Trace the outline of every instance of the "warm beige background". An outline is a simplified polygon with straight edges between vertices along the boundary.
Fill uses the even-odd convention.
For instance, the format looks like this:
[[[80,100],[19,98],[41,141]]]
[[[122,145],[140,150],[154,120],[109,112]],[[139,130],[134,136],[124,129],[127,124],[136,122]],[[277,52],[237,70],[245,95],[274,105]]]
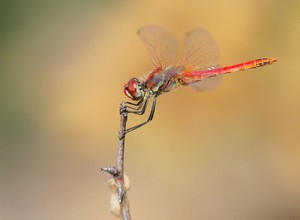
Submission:
[[[222,64],[227,65],[262,57],[275,57],[281,59],[278,63],[263,68],[226,76],[215,91],[199,93],[189,88],[182,88],[159,98],[155,118],[149,125],[129,135],[126,140],[126,170],[132,181],[132,187],[129,194],[133,219],[147,220],[186,219],[221,220],[271,220],[300,219],[300,99],[299,51],[300,47],[300,2],[272,0],[164,1],[159,0],[145,1],[37,1],[9,1],[0,4],[0,78],[0,142],[1,148],[0,219],[11,220],[110,220],[117,219],[109,213],[108,206],[110,191],[106,184],[109,175],[100,173],[100,167],[115,164],[119,123],[118,106],[123,99],[123,85],[130,77],[142,75],[152,69],[145,47],[136,34],[137,29],[146,24],[154,24],[172,31],[179,37],[187,30],[197,27],[204,27],[212,33],[220,47]],[[130,116],[128,122],[132,125],[142,121],[144,117]]]

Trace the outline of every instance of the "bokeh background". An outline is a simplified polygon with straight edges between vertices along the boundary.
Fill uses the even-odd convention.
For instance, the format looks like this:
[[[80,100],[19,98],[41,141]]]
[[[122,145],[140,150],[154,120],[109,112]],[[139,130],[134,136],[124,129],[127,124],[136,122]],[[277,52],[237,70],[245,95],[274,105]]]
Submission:
[[[300,219],[300,76],[299,72],[300,28],[300,2],[273,0],[165,1],[155,0],[149,1],[59,0],[47,1],[30,0],[0,1],[0,220],[80,220],[85,219],[112,220],[117,218],[110,214],[108,205],[111,192],[107,185],[109,175],[100,173],[100,168],[115,164],[117,151],[119,120],[118,108],[121,100],[127,100],[123,93],[123,85],[130,77],[143,75],[152,69],[147,50],[136,34],[137,29],[146,24],[153,24],[167,29],[180,38],[187,31],[196,27],[204,27],[213,35],[220,47],[222,65],[228,65],[262,57],[280,58],[274,65],[226,76],[216,90],[201,93],[186,87],[159,97],[155,118],[151,123],[126,137],[126,154],[125,169],[133,184],[129,194],[132,218],[145,220],[186,219],[224,220],[241,219],[271,220]],[[128,124],[133,125],[143,121],[144,117],[129,115]]]

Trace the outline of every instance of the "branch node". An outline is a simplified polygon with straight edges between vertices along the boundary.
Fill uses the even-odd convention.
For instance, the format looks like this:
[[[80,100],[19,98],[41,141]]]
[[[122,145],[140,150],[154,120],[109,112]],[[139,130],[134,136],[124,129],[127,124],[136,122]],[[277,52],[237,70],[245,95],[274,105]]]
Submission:
[[[118,173],[118,171],[116,167],[114,167],[110,166],[110,167],[101,168],[102,173],[103,172],[106,172],[112,175],[112,176],[116,176]]]

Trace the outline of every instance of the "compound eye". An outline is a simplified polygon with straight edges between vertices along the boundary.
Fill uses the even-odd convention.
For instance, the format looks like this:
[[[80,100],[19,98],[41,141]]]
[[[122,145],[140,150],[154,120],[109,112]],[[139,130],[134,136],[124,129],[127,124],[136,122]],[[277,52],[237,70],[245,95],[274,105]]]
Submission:
[[[129,80],[127,84],[125,84],[124,89],[124,91],[125,95],[134,100],[138,100],[138,99],[142,98],[142,92],[140,88],[140,84],[138,80],[135,78],[133,78]]]
[[[124,94],[128,97],[132,99],[135,99],[133,97],[127,88],[125,86],[124,90]]]
[[[132,79],[128,82],[128,89],[133,96],[134,94],[134,92],[135,94],[138,86],[138,83],[136,79],[134,78]]]

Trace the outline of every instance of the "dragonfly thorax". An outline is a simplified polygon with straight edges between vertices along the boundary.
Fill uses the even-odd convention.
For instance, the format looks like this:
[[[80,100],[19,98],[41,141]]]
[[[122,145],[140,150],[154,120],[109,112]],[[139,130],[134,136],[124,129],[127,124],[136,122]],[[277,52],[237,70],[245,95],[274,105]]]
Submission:
[[[144,94],[143,89],[143,84],[136,78],[131,78],[124,86],[124,93],[125,95],[133,100],[138,100],[142,99]]]

